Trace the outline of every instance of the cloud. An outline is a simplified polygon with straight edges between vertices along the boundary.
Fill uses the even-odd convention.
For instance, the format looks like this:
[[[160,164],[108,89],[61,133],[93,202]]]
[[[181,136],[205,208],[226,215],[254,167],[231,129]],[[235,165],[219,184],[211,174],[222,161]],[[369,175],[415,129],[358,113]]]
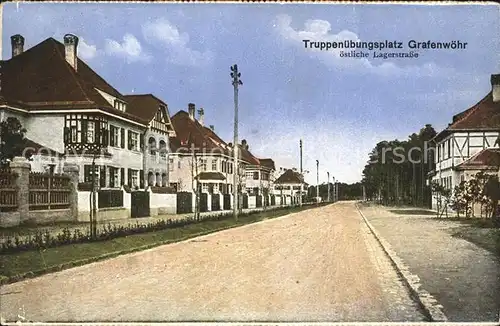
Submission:
[[[85,60],[90,60],[96,57],[97,55],[97,47],[94,45],[90,45],[82,38],[79,39],[78,50],[78,56]]]
[[[416,76],[431,76],[445,75],[450,73],[449,69],[442,68],[433,63],[427,63],[420,66],[399,66],[392,62],[387,61],[381,64],[377,65],[366,58],[354,58],[340,57],[340,52],[345,49],[336,49],[322,50],[314,48],[305,48],[304,44],[304,40],[329,42],[338,42],[346,40],[361,41],[356,33],[346,30],[341,30],[336,34],[332,33],[332,28],[330,22],[323,20],[306,20],[303,30],[295,30],[291,25],[292,19],[289,15],[277,15],[274,26],[281,37],[285,40],[302,48],[313,56],[318,58],[327,65],[337,68],[348,69],[356,71],[366,71],[375,74],[385,76],[403,76],[407,75]]]
[[[136,62],[141,61],[147,62],[152,58],[148,54],[144,52],[140,43],[134,35],[128,33],[123,36],[123,41],[124,42],[120,43],[114,40],[106,39],[105,52],[109,55],[120,57],[126,59],[128,63]]]
[[[209,64],[213,61],[213,53],[207,49],[203,52],[193,49],[188,46],[189,41],[189,37],[188,33],[181,33],[178,28],[165,19],[158,19],[158,20],[144,24],[142,28],[143,35],[146,41],[150,43],[159,45],[167,51],[167,60],[171,63],[184,66],[203,66]]]

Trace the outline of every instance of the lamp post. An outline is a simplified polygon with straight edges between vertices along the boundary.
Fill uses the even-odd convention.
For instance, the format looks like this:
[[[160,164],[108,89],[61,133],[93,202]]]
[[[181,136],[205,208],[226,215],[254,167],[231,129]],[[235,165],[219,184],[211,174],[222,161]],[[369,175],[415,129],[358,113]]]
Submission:
[[[303,183],[304,181],[302,161],[302,140],[301,138],[299,142],[300,150],[300,174],[302,179],[301,181],[300,188],[299,205],[301,208],[302,206],[303,188]]]
[[[331,173],[327,172],[327,201],[330,202],[330,181],[329,183],[330,178],[330,174]]]
[[[319,160],[316,160],[317,170],[317,181],[316,192],[317,202],[319,202]]]
[[[237,222],[238,218],[238,206],[239,202],[238,193],[238,188],[237,184],[239,171],[238,156],[238,99],[238,87],[243,84],[240,79],[241,75],[238,71],[237,63],[230,67],[231,70],[232,84],[234,88],[234,129],[233,152],[234,156],[233,179],[233,211],[234,217]]]

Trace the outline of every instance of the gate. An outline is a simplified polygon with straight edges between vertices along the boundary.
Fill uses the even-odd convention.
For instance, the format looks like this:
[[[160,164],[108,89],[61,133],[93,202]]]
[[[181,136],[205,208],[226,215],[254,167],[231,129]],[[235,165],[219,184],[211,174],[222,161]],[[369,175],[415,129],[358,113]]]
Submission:
[[[224,194],[223,197],[223,209],[226,210],[230,210],[231,208],[231,198],[230,194]]]
[[[219,211],[220,209],[220,195],[218,194],[212,194],[211,205],[211,211]]]
[[[245,194],[241,197],[243,197],[243,201],[242,199],[243,205],[243,209],[248,209],[248,196],[249,195]]]
[[[208,194],[206,193],[201,193],[200,196],[200,212],[207,212],[208,210]]]
[[[193,199],[193,194],[190,192],[178,192],[177,195],[177,214],[181,214],[192,213],[193,211],[192,201]]]
[[[257,208],[262,207],[262,197],[261,195],[257,195],[256,198],[256,206]]]
[[[146,217],[150,217],[150,199],[149,192],[143,191],[132,191],[131,194],[131,218]]]

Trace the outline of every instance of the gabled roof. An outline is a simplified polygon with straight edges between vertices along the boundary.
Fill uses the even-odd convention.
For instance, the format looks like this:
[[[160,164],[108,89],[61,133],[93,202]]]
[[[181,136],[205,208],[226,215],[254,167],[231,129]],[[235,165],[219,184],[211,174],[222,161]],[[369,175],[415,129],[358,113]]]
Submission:
[[[217,154],[223,154],[230,155],[229,151],[225,148],[224,144],[219,144],[213,139],[213,135],[210,135],[207,131],[208,128],[203,127],[199,122],[190,118],[188,113],[181,110],[171,117],[171,122],[176,133],[176,137],[171,137],[170,142],[171,150],[175,152],[183,151],[185,154],[190,153],[193,146],[196,153],[204,153],[208,154],[212,153]]]
[[[449,134],[450,132],[462,130],[500,130],[500,102],[493,102],[493,96],[491,91],[486,96],[473,106],[468,109],[453,116],[452,124],[451,122],[448,127],[436,135],[434,139],[437,141]]]
[[[268,169],[275,170],[275,164],[273,160],[269,158],[264,158],[266,159],[259,159],[261,167],[262,166],[268,168]]]
[[[458,170],[481,170],[490,169],[497,170],[500,165],[500,148],[487,148],[479,152],[460,164],[455,167]]]
[[[142,120],[146,121],[150,121],[154,119],[161,105],[165,108],[165,117],[168,130],[173,130],[173,128],[168,110],[168,105],[160,99],[152,94],[138,94],[136,95],[125,95],[124,97],[127,103],[128,103],[127,107],[126,112],[135,116]]]
[[[143,123],[145,123],[134,116],[116,109],[100,95],[96,88],[125,102],[125,97],[88,66],[85,62],[78,58],[76,71],[66,62],[64,45],[53,38],[49,38],[11,59],[1,61],[2,86],[0,92],[6,103],[13,103],[30,111],[37,111],[59,109],[76,109],[95,108]]]
[[[288,169],[280,176],[276,179],[275,183],[280,184],[299,184],[304,183],[303,178],[299,173],[290,169]]]

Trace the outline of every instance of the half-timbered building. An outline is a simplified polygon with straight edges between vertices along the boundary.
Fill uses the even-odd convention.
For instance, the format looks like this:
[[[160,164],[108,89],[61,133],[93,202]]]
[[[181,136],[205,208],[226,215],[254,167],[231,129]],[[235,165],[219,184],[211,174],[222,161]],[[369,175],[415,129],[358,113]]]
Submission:
[[[0,90],[0,114],[2,119],[9,116],[16,116],[27,130],[26,136],[43,148],[49,148],[58,155],[62,154],[65,162],[77,164],[80,168],[80,182],[90,182],[95,175],[101,188],[115,188],[126,184],[134,188],[143,188],[145,184],[145,170],[149,169],[164,176],[167,170],[167,159],[152,164],[145,164],[144,153],[148,148],[145,144],[145,137],[154,137],[157,143],[168,149],[168,137],[174,135],[166,104],[152,96],[145,96],[148,101],[142,101],[133,96],[125,96],[107,82],[78,57],[78,37],[67,33],[61,43],[53,38],[49,38],[25,51],[24,46],[24,38],[20,35],[11,36],[12,58],[1,62],[2,83]],[[155,184],[166,185],[168,179],[164,177],[160,180],[155,180]],[[97,167],[92,171],[93,161]],[[38,153],[31,151],[31,157]]]
[[[477,172],[490,169],[487,164],[478,164],[483,157],[488,157],[493,148],[498,147],[498,140],[500,136],[500,75],[491,75],[491,83],[492,89],[487,95],[476,104],[470,108],[454,116],[452,121],[447,128],[437,134],[433,140],[436,145],[435,158],[436,168],[431,175],[431,180],[440,184],[449,189],[453,189],[463,181],[473,177]]]

